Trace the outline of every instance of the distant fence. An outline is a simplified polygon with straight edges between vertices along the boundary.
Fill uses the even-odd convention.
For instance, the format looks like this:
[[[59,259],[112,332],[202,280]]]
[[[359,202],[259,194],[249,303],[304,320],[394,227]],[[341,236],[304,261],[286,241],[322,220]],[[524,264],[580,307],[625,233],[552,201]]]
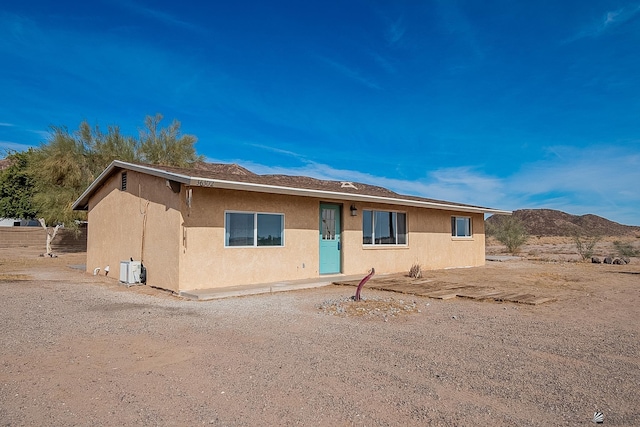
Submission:
[[[39,247],[45,253],[46,239],[46,233],[42,227],[0,227],[0,248],[27,247]],[[60,229],[56,237],[52,243],[52,250],[59,253],[70,252],[82,252],[86,251],[87,245],[87,228],[81,228],[76,232],[69,229]]]

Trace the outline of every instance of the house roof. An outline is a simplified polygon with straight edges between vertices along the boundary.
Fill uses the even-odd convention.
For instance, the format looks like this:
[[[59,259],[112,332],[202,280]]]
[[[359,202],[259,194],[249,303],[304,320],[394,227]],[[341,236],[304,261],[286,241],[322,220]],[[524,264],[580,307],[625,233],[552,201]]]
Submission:
[[[323,180],[302,176],[276,175],[262,175],[256,174],[236,164],[198,163],[191,169],[156,165],[136,164],[114,160],[73,204],[73,210],[87,210],[90,197],[107,179],[110,175],[120,170],[130,170],[178,182],[188,186],[228,189],[321,198],[325,200],[345,200],[353,202],[383,203],[402,206],[410,206],[475,213],[512,214],[508,211],[399,194],[386,188],[356,182]]]

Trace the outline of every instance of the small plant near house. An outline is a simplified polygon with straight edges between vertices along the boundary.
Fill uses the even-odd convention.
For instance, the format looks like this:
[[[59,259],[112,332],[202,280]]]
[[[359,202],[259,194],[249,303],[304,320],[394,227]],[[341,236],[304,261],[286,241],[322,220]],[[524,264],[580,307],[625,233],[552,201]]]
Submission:
[[[576,246],[578,253],[581,257],[583,261],[590,259],[594,255],[595,249],[596,244],[601,240],[601,236],[597,235],[593,236],[586,236],[576,232],[573,236],[573,240]]]
[[[524,223],[518,218],[511,216],[505,218],[498,224],[490,229],[489,231],[498,241],[506,246],[508,252],[514,254],[518,252],[520,248],[526,241],[528,237]]]
[[[628,242],[622,242],[617,240],[612,243],[619,257],[636,257],[640,256],[640,249],[635,248],[632,243]]]
[[[410,269],[409,272],[409,277],[414,278],[421,278],[422,274],[421,265],[417,263],[414,263]]]

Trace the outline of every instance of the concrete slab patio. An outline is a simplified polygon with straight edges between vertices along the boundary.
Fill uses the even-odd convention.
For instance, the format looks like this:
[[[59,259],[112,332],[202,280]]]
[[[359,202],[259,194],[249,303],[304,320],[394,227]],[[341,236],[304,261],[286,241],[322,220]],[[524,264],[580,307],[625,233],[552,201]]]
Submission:
[[[201,289],[180,292],[180,296],[187,299],[202,301],[226,298],[289,291],[315,288],[330,285],[337,281],[345,281],[360,280],[360,276],[331,275],[312,279],[285,281],[238,286],[221,288]]]
[[[528,291],[516,290],[498,286],[486,286],[475,284],[466,285],[451,283],[430,279],[411,279],[405,275],[393,274],[374,277],[366,283],[365,288],[409,294],[443,300],[458,298],[466,298],[478,300],[504,301],[532,305],[537,305],[555,300],[556,299],[546,295],[534,295]],[[333,275],[320,278],[292,281],[287,281],[230,287],[193,290],[180,292],[179,296],[192,300],[203,301],[227,298],[308,289],[332,285],[357,286],[365,275],[354,276]]]

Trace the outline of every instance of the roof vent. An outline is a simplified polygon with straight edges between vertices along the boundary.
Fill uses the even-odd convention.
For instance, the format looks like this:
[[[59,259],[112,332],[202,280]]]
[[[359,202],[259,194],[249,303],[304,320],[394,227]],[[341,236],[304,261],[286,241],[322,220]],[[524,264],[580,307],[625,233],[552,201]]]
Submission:
[[[172,180],[166,180],[166,183],[167,187],[171,188],[172,191],[177,194],[178,193],[180,193],[181,185],[179,182]]]
[[[347,188],[358,189],[352,182],[348,182],[344,181],[342,182],[341,183],[341,188]]]

